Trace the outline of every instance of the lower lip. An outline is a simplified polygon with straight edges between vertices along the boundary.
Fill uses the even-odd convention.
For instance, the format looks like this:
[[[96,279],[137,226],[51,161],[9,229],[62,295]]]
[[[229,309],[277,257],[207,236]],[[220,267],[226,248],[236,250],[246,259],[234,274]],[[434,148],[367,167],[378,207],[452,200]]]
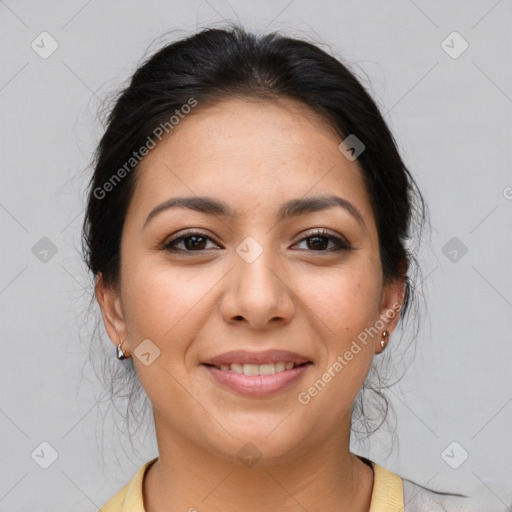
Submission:
[[[292,369],[269,375],[248,376],[244,374],[237,373],[230,370],[224,371],[212,366],[202,365],[206,368],[216,381],[230,389],[242,395],[259,397],[268,396],[285,389],[296,383],[313,363],[308,363]]]

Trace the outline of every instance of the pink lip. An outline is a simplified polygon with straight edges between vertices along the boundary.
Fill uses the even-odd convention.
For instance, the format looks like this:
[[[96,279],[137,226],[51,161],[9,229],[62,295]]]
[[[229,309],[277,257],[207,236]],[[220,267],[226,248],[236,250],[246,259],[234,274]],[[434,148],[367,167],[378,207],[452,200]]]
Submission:
[[[224,371],[212,366],[203,365],[204,367],[217,382],[227,387],[237,393],[244,395],[259,397],[267,396],[290,387],[298,381],[313,363],[308,363],[290,370],[286,370],[270,375],[249,376],[237,373],[230,370]]]
[[[297,366],[311,361],[310,357],[292,352],[283,350],[270,349],[262,352],[238,351],[234,351],[228,352],[204,361],[203,364],[218,366],[222,364],[256,364],[260,365],[264,364],[280,362],[294,362]]]

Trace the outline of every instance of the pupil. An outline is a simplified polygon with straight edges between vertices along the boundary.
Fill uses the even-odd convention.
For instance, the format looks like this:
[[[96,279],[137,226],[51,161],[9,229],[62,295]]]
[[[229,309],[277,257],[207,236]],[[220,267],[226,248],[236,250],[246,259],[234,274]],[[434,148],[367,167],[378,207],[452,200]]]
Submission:
[[[312,244],[309,244],[311,249],[312,248],[317,248],[315,249],[324,248],[325,250],[325,243],[327,240],[327,238],[322,236],[316,236],[314,237],[310,237],[309,240],[312,241],[310,240],[317,241]]]
[[[205,237],[201,236],[190,236],[185,239],[185,245],[188,249],[192,248],[193,249],[199,249],[204,248]],[[187,242],[192,240],[191,244],[187,243]],[[202,244],[201,242],[202,239]]]

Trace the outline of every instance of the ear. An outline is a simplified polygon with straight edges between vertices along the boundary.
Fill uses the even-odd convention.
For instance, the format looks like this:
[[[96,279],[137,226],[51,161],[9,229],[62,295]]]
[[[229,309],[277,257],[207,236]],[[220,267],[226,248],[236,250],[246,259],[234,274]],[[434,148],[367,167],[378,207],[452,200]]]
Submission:
[[[100,306],[106,331],[113,345],[117,347],[119,343],[123,343],[127,338],[127,329],[123,317],[119,293],[114,288],[105,285],[101,272],[96,278],[95,291],[96,298]]]
[[[406,279],[404,275],[403,277],[397,278],[384,286],[382,296],[380,313],[382,319],[386,325],[383,329],[388,331],[390,336],[396,326],[399,319],[405,294],[406,284]]]

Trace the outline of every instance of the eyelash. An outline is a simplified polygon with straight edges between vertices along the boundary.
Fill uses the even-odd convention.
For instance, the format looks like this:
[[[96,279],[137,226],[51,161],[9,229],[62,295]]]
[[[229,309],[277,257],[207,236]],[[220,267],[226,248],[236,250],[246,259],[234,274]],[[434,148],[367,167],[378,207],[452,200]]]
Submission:
[[[330,249],[316,251],[310,250],[312,252],[325,253],[351,250],[352,247],[342,239],[331,234],[325,230],[320,229],[308,234],[296,243],[300,243],[311,238],[320,237],[324,237],[331,241],[336,245],[335,249]],[[187,238],[197,236],[204,238],[211,241],[215,242],[211,237],[201,232],[195,231],[188,231],[183,234],[175,238],[170,240],[163,245],[162,249],[174,253],[192,253],[196,252],[198,253],[207,251],[206,249],[194,251],[192,250],[179,249],[174,246],[178,243]]]

